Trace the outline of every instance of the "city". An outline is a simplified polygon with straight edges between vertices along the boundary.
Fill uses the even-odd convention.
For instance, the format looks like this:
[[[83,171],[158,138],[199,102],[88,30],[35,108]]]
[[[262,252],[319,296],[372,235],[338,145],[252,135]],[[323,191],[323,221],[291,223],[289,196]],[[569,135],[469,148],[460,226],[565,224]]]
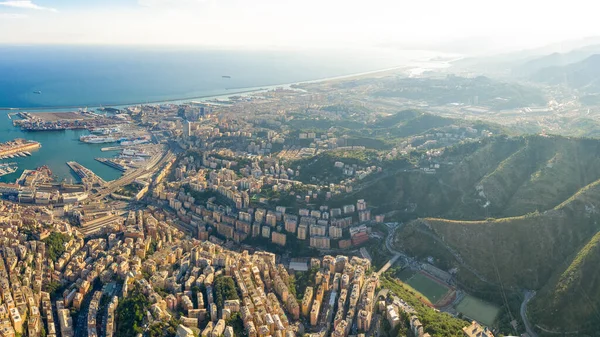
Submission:
[[[375,212],[379,207],[352,196],[356,188],[390,174],[390,162],[413,151],[425,151],[431,159],[441,154],[429,149],[491,136],[492,132],[463,125],[448,125],[434,133],[405,138],[394,151],[377,153],[366,165],[351,156],[369,151],[343,130],[331,126],[327,132],[303,132],[301,128],[290,128],[299,109],[305,113],[299,123],[310,123],[325,113],[334,119],[352,112],[341,111],[344,98],[333,99],[292,89],[281,88],[233,98],[227,103],[201,103],[145,105],[112,110],[118,118],[84,112],[88,131],[98,129],[95,118],[113,123],[99,130],[109,141],[127,127],[127,134],[148,135],[151,140],[133,144],[124,142],[106,149],[131,155],[135,159],[96,159],[124,172],[120,178],[107,182],[77,162],[67,163],[80,179],[78,183],[55,182],[45,170],[25,171],[16,183],[0,183],[3,200],[2,283],[2,336],[216,336],[380,336],[383,332],[402,328],[416,336],[430,336],[418,310],[384,284],[395,279],[389,268],[396,266],[412,269],[449,291],[434,305],[427,301],[428,314],[445,315],[452,322],[451,335],[492,336],[492,331],[477,322],[453,318],[457,312],[441,313],[436,308],[451,308],[451,302],[460,300],[448,273],[426,263],[422,266],[406,254],[396,251],[392,243],[398,222],[385,222],[394,212]],[[409,165],[401,170],[435,174],[440,164]],[[47,131],[69,124],[59,119],[43,124]],[[309,164],[316,158],[329,158],[316,170]],[[379,242],[384,243],[385,255],[372,249]],[[33,127],[16,121],[14,127]],[[37,118],[23,113],[27,121]],[[376,266],[370,254],[377,254]]]

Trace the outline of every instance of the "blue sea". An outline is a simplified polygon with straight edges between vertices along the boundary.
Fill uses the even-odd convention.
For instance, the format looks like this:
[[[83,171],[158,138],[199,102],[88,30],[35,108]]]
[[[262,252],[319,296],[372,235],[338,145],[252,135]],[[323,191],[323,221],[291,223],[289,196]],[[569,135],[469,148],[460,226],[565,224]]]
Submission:
[[[165,101],[231,94],[245,89],[315,80],[407,65],[413,60],[424,57],[420,52],[405,52],[395,53],[379,50],[305,51],[209,50],[182,48],[158,48],[59,46],[0,46],[0,108],[21,108],[26,111],[37,112],[48,110],[68,111],[76,109],[60,107],[113,106],[137,103]],[[76,161],[91,169],[106,180],[117,179],[122,173],[96,161],[96,157],[109,157],[115,153],[99,151],[105,144],[85,144],[78,141],[79,137],[87,131],[40,132],[24,132],[13,126],[7,115],[9,111],[0,109],[0,142],[20,138],[35,140],[42,144],[42,148],[30,157],[4,160],[0,163],[16,162],[20,168],[16,173],[0,177],[0,181],[14,181],[24,169],[33,169],[47,164],[59,179],[77,180],[66,164],[67,161]]]
[[[300,51],[211,50],[174,48],[164,48],[41,46],[0,46],[0,108],[34,108],[45,107],[114,105],[161,101],[225,94],[246,88],[284,84],[346,75],[406,65],[411,60],[420,55],[416,52],[391,52],[378,50]]]

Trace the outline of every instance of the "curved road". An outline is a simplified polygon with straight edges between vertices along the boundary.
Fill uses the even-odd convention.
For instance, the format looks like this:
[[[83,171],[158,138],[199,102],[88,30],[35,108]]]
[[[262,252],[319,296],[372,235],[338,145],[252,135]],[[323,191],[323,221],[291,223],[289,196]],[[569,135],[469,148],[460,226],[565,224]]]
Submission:
[[[532,328],[531,324],[528,319],[527,314],[527,305],[530,300],[536,295],[535,291],[526,291],[525,293],[525,297],[522,303],[521,304],[520,310],[520,314],[526,330],[530,337],[538,337],[534,330]]]

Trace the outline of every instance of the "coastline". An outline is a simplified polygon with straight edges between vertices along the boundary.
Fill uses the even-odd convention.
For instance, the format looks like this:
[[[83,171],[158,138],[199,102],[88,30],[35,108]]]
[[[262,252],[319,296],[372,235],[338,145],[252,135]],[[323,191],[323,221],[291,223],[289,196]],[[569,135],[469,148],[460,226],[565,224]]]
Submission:
[[[235,91],[227,92],[215,95],[208,95],[192,96],[162,100],[140,102],[122,103],[89,105],[89,106],[78,105],[60,106],[34,107],[0,107],[0,111],[15,112],[25,111],[30,112],[54,112],[65,109],[77,109],[86,108],[94,110],[103,107],[111,107],[122,108],[130,106],[152,104],[169,104],[184,103],[193,100],[205,101],[222,98],[228,98],[232,96],[261,92],[265,92],[279,87],[290,88],[294,85],[316,83],[357,77],[400,70],[409,70],[415,68],[421,68],[418,64],[426,63],[437,64],[439,65],[444,64],[448,66],[449,62],[431,61],[418,61],[414,60],[410,65],[406,65],[383,69],[324,78],[311,80],[254,87],[239,88]]]

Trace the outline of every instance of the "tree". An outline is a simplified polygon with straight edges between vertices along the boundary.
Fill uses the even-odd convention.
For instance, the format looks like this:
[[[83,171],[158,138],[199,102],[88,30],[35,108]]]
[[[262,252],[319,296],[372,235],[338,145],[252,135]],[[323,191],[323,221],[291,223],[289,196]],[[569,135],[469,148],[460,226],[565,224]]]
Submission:
[[[225,300],[234,300],[239,298],[235,284],[234,280],[230,277],[226,276],[220,276],[215,279],[214,285],[214,294],[215,302],[219,308],[223,308]]]
[[[70,239],[70,236],[57,232],[52,232],[46,239],[42,240],[46,245],[46,250],[48,258],[54,262],[56,262],[58,259],[66,250],[65,245]]]
[[[120,301],[117,307],[115,321],[117,322],[116,337],[134,336],[143,332],[142,324],[147,310],[150,304],[146,296],[135,287],[130,296]]]

